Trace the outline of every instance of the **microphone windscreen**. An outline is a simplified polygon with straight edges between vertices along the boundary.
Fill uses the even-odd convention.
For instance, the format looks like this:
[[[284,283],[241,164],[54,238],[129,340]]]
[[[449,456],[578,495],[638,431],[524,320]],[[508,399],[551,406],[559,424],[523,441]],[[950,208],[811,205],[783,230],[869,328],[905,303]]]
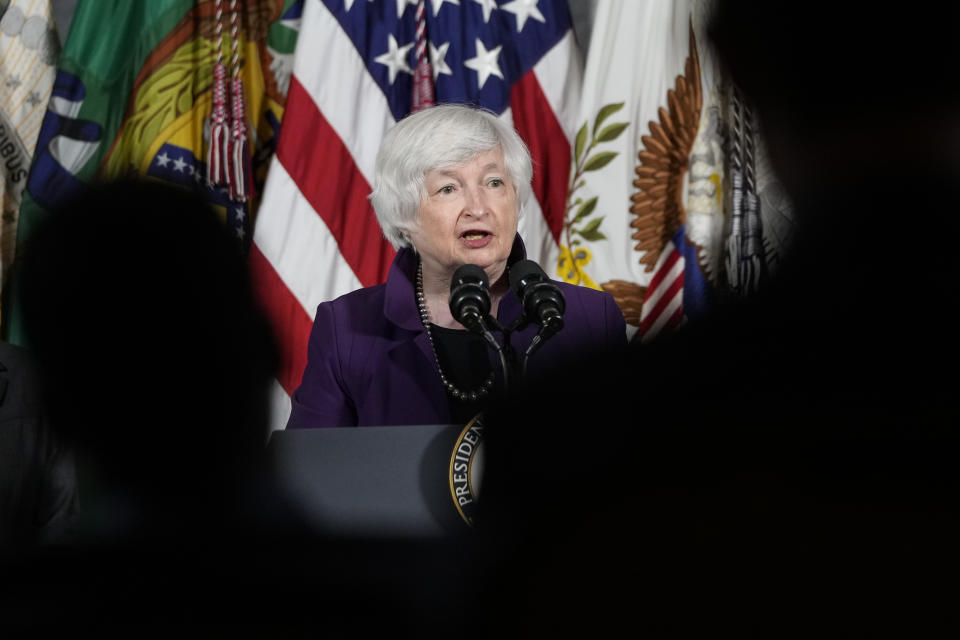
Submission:
[[[541,267],[536,262],[526,259],[515,263],[510,267],[509,276],[510,287],[521,297],[521,291],[529,282],[533,281],[546,280],[547,276]]]
[[[473,264],[464,264],[456,270],[453,276],[451,284],[452,288],[464,282],[476,282],[485,288],[489,287],[487,273],[481,268]]]

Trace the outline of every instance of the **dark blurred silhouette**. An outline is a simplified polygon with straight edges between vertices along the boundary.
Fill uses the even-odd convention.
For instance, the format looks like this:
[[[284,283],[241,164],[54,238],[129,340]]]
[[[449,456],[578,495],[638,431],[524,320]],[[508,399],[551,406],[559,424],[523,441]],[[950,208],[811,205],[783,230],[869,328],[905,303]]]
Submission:
[[[277,486],[266,460],[268,389],[276,363],[270,331],[254,303],[239,244],[199,195],[147,181],[96,185],[43,220],[22,248],[19,272],[23,323],[38,366],[42,396],[54,433],[77,451],[81,514],[78,531],[68,543],[21,554],[0,566],[0,629],[16,631],[182,631],[200,629],[239,635],[426,634],[447,612],[465,566],[452,543],[411,540],[335,540],[318,537]]]
[[[51,429],[40,404],[35,370],[29,352],[12,344],[0,341],[0,557],[44,544],[54,544],[72,537],[78,518],[78,499],[73,455]]]
[[[84,527],[98,536],[157,535],[195,529],[200,523],[218,524],[244,513],[243,481],[251,476],[266,440],[267,390],[274,364],[271,334],[253,303],[240,250],[214,212],[196,196],[144,181],[98,186],[44,219],[21,252],[21,307],[26,337],[38,363],[45,406],[55,429],[79,452],[85,492]]]
[[[957,570],[957,405],[953,367],[959,354],[954,300],[960,271],[951,244],[958,236],[960,85],[952,78],[952,13],[874,11],[855,6],[739,2],[718,1],[709,32],[728,71],[754,106],[779,175],[790,190],[797,223],[796,241],[777,274],[759,294],[746,301],[728,301],[674,336],[616,357],[584,361],[572,390],[569,369],[490,415],[481,518],[492,555],[504,558],[487,593],[492,629],[509,627],[521,633],[607,634],[625,628],[659,637],[705,637],[731,633],[741,637],[861,637],[956,634],[958,623],[949,582]]]

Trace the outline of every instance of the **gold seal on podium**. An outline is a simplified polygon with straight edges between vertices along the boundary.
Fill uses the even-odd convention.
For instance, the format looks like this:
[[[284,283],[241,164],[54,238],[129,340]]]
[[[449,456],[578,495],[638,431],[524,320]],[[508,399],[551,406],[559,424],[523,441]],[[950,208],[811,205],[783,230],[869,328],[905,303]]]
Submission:
[[[450,493],[457,511],[467,524],[473,525],[473,514],[478,499],[483,466],[483,444],[484,428],[482,414],[478,414],[466,424],[455,442],[450,460],[449,475]]]

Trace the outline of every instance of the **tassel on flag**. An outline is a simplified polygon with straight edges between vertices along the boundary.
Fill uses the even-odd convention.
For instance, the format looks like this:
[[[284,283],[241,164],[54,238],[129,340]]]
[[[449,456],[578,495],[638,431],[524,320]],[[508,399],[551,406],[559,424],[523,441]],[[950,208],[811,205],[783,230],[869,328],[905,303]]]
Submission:
[[[211,184],[228,188],[231,200],[244,203],[253,196],[253,182],[243,85],[240,75],[238,15],[237,0],[230,0],[231,23],[230,98],[231,107],[228,115],[227,108],[227,67],[222,63],[223,23],[222,0],[216,0],[216,28],[218,55],[214,70],[213,102],[207,168],[208,179]]]
[[[207,181],[211,184],[224,184],[228,179],[225,166],[229,136],[227,121],[228,116],[226,106],[226,69],[222,61],[222,0],[216,0],[216,23],[215,32],[217,43],[217,61],[213,69],[213,105],[210,121],[209,144],[207,156]]]
[[[213,107],[211,118],[210,138],[207,161],[207,180],[212,184],[225,184],[228,180],[226,165],[228,150],[229,133],[227,122],[226,95],[226,69],[222,63],[217,63],[214,67],[213,74],[214,78],[213,91]]]
[[[242,79],[236,74],[231,83],[232,113],[232,127],[230,139],[230,169],[231,173],[229,184],[231,199],[243,203],[253,196],[252,172],[247,131]]]
[[[412,111],[415,112],[431,106],[435,105],[432,69],[426,54],[427,45],[425,11],[425,0],[419,0],[416,9],[416,48],[417,64],[414,71],[413,88],[413,98]]]
[[[251,196],[252,182],[244,99],[243,84],[240,75],[238,14],[237,9],[237,0],[231,0],[231,35],[232,41],[231,64],[232,75],[231,86],[231,117],[230,150],[228,162],[230,198],[235,201],[244,202]]]

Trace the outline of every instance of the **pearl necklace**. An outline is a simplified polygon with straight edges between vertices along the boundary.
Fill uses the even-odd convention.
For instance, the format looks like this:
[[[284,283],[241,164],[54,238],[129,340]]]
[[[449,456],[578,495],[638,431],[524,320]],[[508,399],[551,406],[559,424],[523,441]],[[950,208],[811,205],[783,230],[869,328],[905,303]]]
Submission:
[[[494,383],[494,374],[492,370],[487,378],[479,388],[473,391],[466,392],[459,389],[451,382],[447,378],[442,369],[430,328],[430,319],[423,291],[422,265],[418,264],[416,284],[416,294],[418,307],[422,323],[426,330],[441,381],[447,390],[455,399],[467,402],[474,402],[488,394]]]

